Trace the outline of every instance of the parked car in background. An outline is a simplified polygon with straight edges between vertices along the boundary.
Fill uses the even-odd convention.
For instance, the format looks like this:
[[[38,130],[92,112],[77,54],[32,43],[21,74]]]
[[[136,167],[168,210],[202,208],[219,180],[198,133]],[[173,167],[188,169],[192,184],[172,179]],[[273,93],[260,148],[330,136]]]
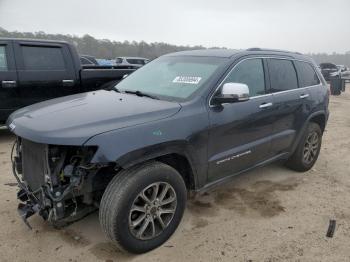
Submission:
[[[124,75],[129,74],[135,70],[131,69],[99,68],[94,65],[88,69],[82,66],[81,60],[74,46],[66,42],[56,41],[0,38],[0,124],[4,124],[8,116],[14,111],[22,107],[46,100],[54,98],[98,89],[110,82],[116,82],[122,79]]]
[[[116,60],[115,59],[117,65],[120,65],[131,66],[135,68],[138,68],[143,66],[149,62],[150,60],[146,58],[136,57],[117,57]]]
[[[116,65],[114,60],[106,59],[96,58],[98,59],[96,59],[99,65],[104,66],[114,66]]]
[[[350,79],[350,70],[347,66],[343,65],[337,65],[338,68],[340,72],[341,78],[346,79]]]
[[[340,71],[336,65],[331,63],[322,63],[318,66],[320,66],[322,74],[326,81],[330,81],[331,77],[339,75]]]
[[[304,172],[312,168],[318,157],[328,117],[329,94],[327,84],[311,58],[296,53],[253,48],[245,51],[223,50],[202,50],[182,52],[166,55],[137,70],[109,91],[103,90],[58,99],[24,108],[12,114],[6,124],[17,137],[13,158],[14,170],[20,189],[18,196],[21,201],[19,211],[24,221],[36,212],[53,224],[68,222],[82,217],[98,207],[101,226],[108,237],[122,248],[135,253],[146,252],[161,245],[174,233],[181,220],[186,206],[187,191],[202,192],[216,185],[227,183],[233,176],[278,160],[284,160],[286,165],[293,170]]]
[[[336,65],[339,71],[343,72],[344,71],[348,70],[346,66],[344,65]]]
[[[89,65],[99,65],[98,61],[95,58],[95,57],[87,55],[80,55],[80,61],[82,66]]]

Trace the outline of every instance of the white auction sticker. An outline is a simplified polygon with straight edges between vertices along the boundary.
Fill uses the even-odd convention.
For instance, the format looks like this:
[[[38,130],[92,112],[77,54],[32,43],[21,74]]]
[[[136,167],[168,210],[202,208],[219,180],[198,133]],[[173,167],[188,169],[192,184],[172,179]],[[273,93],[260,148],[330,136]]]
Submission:
[[[190,84],[194,84],[196,85],[200,83],[198,82],[200,82],[202,78],[201,77],[185,76],[177,76],[173,81],[173,83]]]

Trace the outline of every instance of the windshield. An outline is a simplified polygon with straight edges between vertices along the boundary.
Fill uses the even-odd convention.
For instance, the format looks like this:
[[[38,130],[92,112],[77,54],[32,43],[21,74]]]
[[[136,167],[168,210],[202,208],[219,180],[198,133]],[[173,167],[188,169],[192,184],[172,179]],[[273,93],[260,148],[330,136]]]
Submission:
[[[152,95],[167,100],[183,101],[187,99],[197,91],[203,87],[205,82],[211,77],[221,64],[228,60],[223,58],[209,57],[176,57],[166,56],[157,59],[151,62],[139,69],[119,83],[116,87],[120,92],[127,91],[139,91],[143,93]]]

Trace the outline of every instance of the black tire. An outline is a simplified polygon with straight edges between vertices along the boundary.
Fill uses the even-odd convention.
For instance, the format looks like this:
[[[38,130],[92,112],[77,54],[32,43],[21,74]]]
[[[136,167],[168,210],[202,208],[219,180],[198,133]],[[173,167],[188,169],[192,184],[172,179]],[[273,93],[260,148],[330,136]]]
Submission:
[[[293,155],[286,161],[285,165],[289,168],[296,171],[301,172],[305,172],[311,169],[314,165],[318,158],[320,152],[322,141],[322,131],[319,125],[313,122],[310,122]],[[315,151],[312,155],[312,159],[305,160],[304,155],[307,145],[309,137],[313,134],[317,134],[318,138],[317,149],[315,145]]]
[[[185,209],[187,196],[186,187],[183,179],[179,173],[173,168],[165,164],[154,161],[125,170],[115,176],[107,187],[103,195],[100,206],[99,215],[100,223],[102,228],[108,237],[120,248],[132,253],[143,253],[158,247],[168,240],[177,228],[182,218]],[[131,208],[135,203],[141,192],[146,192],[145,189],[150,185],[159,183],[163,183],[171,186],[173,192],[175,192],[176,204],[171,219],[169,219],[167,227],[160,230],[159,235],[151,236],[155,238],[144,240],[138,239],[133,233],[130,227],[130,221],[132,213]],[[153,219],[153,229],[155,229],[154,224],[157,219]]]

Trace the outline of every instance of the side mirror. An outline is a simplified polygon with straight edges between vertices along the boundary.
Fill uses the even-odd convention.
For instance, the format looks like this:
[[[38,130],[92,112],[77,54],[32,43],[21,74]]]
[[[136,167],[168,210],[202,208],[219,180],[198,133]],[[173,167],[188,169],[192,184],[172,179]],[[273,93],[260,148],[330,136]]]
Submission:
[[[215,95],[212,100],[212,103],[216,105],[227,103],[243,102],[249,100],[249,88],[246,84],[238,83],[227,83],[225,84],[224,84],[220,93]]]

